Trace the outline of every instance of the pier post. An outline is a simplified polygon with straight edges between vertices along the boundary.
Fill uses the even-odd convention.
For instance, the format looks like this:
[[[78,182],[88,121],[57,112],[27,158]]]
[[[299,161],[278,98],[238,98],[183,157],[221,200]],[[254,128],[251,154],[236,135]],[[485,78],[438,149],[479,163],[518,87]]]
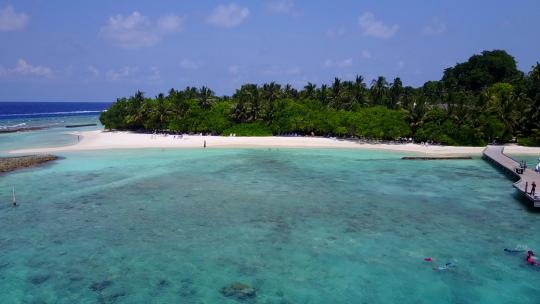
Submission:
[[[525,187],[525,193],[528,193],[528,182],[526,182]]]

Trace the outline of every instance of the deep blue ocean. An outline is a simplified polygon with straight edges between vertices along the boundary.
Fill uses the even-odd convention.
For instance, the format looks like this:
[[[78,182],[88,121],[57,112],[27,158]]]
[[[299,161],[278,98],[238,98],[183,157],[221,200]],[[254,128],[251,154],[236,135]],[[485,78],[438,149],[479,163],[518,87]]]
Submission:
[[[19,118],[46,117],[61,116],[97,114],[106,109],[112,104],[109,102],[0,102],[0,120],[5,120]]]

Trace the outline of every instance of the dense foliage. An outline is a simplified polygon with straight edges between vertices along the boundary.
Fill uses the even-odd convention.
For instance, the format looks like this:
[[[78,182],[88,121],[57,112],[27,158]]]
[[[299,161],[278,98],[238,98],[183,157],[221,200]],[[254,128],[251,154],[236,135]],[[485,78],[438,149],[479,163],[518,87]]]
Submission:
[[[517,69],[515,59],[504,51],[494,50],[472,56],[468,61],[446,69],[440,81],[430,81],[418,88],[403,85],[399,77],[390,83],[382,76],[372,81],[369,88],[360,75],[353,81],[342,81],[336,77],[332,84],[318,87],[310,82],[300,91],[289,85],[282,86],[274,82],[261,85],[245,84],[231,96],[218,97],[207,87],[198,88],[190,87],[180,91],[171,89],[167,96],[160,94],[154,98],[147,98],[141,91],[130,97],[118,99],[108,111],[102,113],[100,119],[107,129],[221,134],[225,135],[252,136],[288,134],[346,136],[351,136],[374,139],[396,139],[402,137],[412,137],[419,141],[432,141],[444,144],[458,145],[483,145],[494,140],[501,142],[517,141],[527,145],[540,145],[540,64],[536,64],[529,73],[525,74]]]

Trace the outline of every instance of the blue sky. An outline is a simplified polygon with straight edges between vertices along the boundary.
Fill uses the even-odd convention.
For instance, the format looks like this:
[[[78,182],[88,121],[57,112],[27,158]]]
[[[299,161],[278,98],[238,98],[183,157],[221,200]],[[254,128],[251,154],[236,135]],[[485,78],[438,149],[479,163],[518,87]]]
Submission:
[[[350,80],[357,74],[363,75],[368,83],[379,74],[391,79],[399,75],[406,85],[418,86],[429,80],[440,79],[443,69],[484,50],[504,49],[517,58],[519,68],[527,72],[540,58],[540,1],[483,1],[345,1],[272,0],[258,1],[94,1],[48,0],[0,1],[0,101],[111,101],[140,89],[150,96],[174,88],[207,85],[219,94],[230,94],[243,83],[259,83],[273,81],[292,84],[300,89],[308,80],[318,84],[331,82],[335,76]]]

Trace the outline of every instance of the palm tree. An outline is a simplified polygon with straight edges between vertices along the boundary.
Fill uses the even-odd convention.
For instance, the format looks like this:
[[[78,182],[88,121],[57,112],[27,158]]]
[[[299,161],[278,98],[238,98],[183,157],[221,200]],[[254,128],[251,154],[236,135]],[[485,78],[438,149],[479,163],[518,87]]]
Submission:
[[[340,79],[336,77],[333,82],[330,88],[330,101],[329,105],[335,109],[339,109],[341,106],[341,102],[342,86],[341,79]]]
[[[145,116],[145,110],[143,106],[145,103],[145,99],[143,91],[137,91],[136,94],[128,99],[127,108],[126,122],[129,127],[133,129],[140,129],[143,127]]]
[[[519,113],[516,109],[516,98],[513,86],[507,83],[497,83],[492,86],[485,92],[487,99],[486,111],[499,119],[504,125],[505,129],[504,138],[509,140],[513,135],[518,126]]]
[[[198,93],[198,97],[199,103],[202,109],[207,110],[211,108],[215,100],[215,97],[214,92],[207,87],[206,86],[202,86]]]
[[[189,86],[184,89],[183,94],[184,94],[186,99],[196,99],[198,95],[198,89],[195,87],[189,87]]]
[[[353,98],[355,99],[356,103],[362,106],[368,106],[368,101],[366,98],[366,84],[364,83],[364,79],[361,75],[357,75],[355,78],[354,86],[353,91]]]
[[[331,95],[334,96],[339,96],[341,92],[341,81],[340,79],[336,77],[333,82],[331,88]]]
[[[164,94],[160,93],[156,98],[154,113],[157,129],[162,130],[166,129],[167,127],[167,111]]]
[[[385,78],[386,77],[380,76],[378,78],[372,81],[371,92],[372,99],[374,104],[379,105],[385,105],[388,93],[388,83]]]
[[[281,96],[281,86],[274,82],[267,84],[263,84],[260,95],[261,95],[262,105],[262,114],[264,119],[270,122],[274,122],[274,113],[276,109],[276,102]]]
[[[325,84],[324,83],[318,91],[318,97],[322,105],[328,105],[329,99],[329,93],[328,86]]]
[[[275,82],[272,82],[268,84],[266,83],[262,85],[261,92],[262,98],[269,101],[275,101],[275,100],[280,98],[281,96],[281,85],[280,85]]]
[[[186,101],[184,94],[182,92],[171,89],[167,97],[168,111],[167,109],[168,115],[173,119],[171,120],[180,121],[184,118],[186,114],[189,109],[189,105]]]
[[[540,122],[540,63],[537,63],[528,74],[528,98],[526,99],[523,97],[520,98],[525,105],[524,113],[523,118],[522,125],[527,126],[528,129],[538,129],[536,122]],[[529,124],[534,124],[532,125],[529,128]]]
[[[421,127],[423,123],[428,110],[425,102],[424,98],[418,98],[412,102],[406,110],[406,117],[410,127],[413,134],[415,134],[417,130]]]
[[[233,96],[233,98],[236,102],[233,108],[232,115],[234,120],[238,122],[251,122],[257,120],[259,116],[260,104],[260,96],[259,91],[257,85],[253,84],[248,84],[240,86],[242,87],[237,90]]]
[[[316,85],[310,82],[309,81],[305,87],[304,85],[304,89],[300,94],[302,98],[309,99],[315,98],[316,89]]]
[[[342,88],[341,92],[339,109],[347,110],[349,111],[353,110],[356,106],[358,104],[356,99],[354,98],[355,96],[355,84],[351,81],[344,81],[342,84]]]
[[[292,85],[288,84],[287,83],[284,89],[284,93],[283,91],[285,98],[287,98],[296,99],[298,97],[298,93],[297,90],[292,87]]]
[[[403,91],[403,85],[401,79],[398,77],[396,77],[393,82],[391,86],[389,91],[390,95],[390,102],[389,107],[393,109],[397,108],[401,106],[401,102]]]

